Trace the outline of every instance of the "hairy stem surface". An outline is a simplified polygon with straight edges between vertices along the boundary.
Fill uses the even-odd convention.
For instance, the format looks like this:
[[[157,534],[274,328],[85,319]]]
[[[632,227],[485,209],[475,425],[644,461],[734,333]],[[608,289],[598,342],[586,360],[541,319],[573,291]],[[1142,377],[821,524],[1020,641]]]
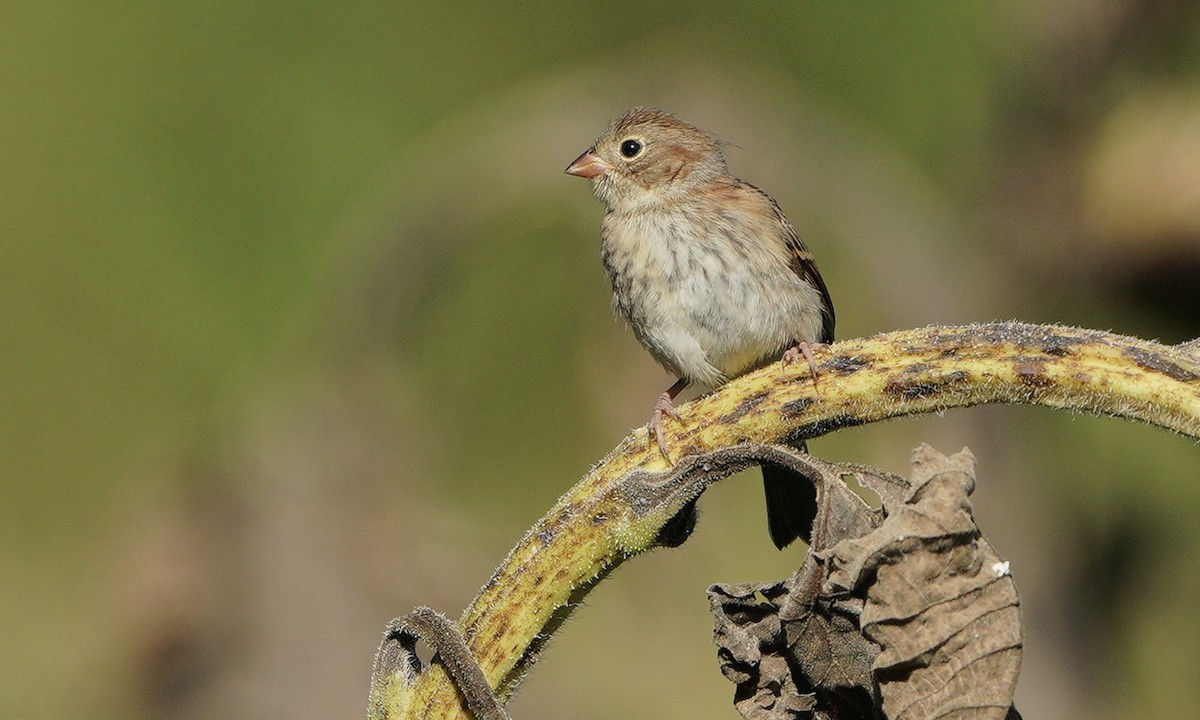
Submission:
[[[907,330],[839,342],[816,352],[818,380],[814,383],[806,363],[774,364],[737,379],[713,393],[678,408],[682,421],[666,423],[666,440],[682,467],[688,456],[705,455],[740,445],[796,441],[888,418],[993,403],[1034,404],[1143,421],[1200,440],[1200,354],[1189,345],[1173,347],[1099,331],[1013,322]],[[501,698],[510,696],[549,635],[561,624],[575,602],[620,562],[653,546],[660,529],[695,496],[670,490],[674,474],[643,428],[630,435],[562,497],[521,539],[463,614],[457,625],[487,680]],[[415,676],[395,668],[379,667],[371,685],[371,718],[469,718],[460,695],[439,663]],[[730,463],[728,475],[746,464]]]

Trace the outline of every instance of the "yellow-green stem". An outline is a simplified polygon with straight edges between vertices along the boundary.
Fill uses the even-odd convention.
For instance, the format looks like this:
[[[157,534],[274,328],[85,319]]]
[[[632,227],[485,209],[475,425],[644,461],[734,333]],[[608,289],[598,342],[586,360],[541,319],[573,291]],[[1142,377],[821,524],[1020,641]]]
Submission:
[[[682,422],[667,421],[667,441],[675,457],[703,454],[742,443],[771,443],[820,435],[842,428],[894,417],[990,403],[1036,404],[1144,421],[1200,440],[1200,359],[1185,349],[1102,332],[1057,326],[997,323],[909,330],[844,341],[816,351],[819,378],[815,384],[806,364],[772,365],[732,381],[718,391],[679,408]],[[651,546],[660,528],[682,507],[682,500],[635,510],[619,489],[623,480],[636,471],[663,473],[670,468],[642,428],[628,437],[569,491],[528,531],[465,611],[458,625],[490,684],[507,698],[534,659],[544,633],[555,630],[570,602],[611,568]],[[375,679],[371,698],[371,718],[469,718],[459,695],[438,664],[410,683],[399,674]]]

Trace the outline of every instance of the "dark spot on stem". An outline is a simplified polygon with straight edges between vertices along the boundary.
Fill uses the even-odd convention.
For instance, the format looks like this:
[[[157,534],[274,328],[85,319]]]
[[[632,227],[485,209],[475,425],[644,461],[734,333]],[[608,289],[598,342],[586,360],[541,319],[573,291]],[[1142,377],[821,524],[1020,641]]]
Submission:
[[[724,423],[737,421],[764,401],[767,398],[768,392],[762,392],[747,397],[738,404],[738,406],[724,416],[718,421]]]
[[[884,391],[889,394],[909,400],[935,395],[941,391],[942,385],[938,383],[923,381],[893,381],[885,384]]]
[[[884,385],[884,392],[906,400],[913,400],[937,395],[968,379],[968,374],[964,371],[957,371],[936,377],[928,377],[920,379],[893,379]],[[917,368],[910,368],[909,372]]]
[[[1192,382],[1200,378],[1197,374],[1147,351],[1136,348],[1127,348],[1124,353],[1141,367],[1148,370],[1162,374],[1181,382]]]
[[[1055,382],[1045,374],[1045,363],[1043,362],[1025,360],[1016,363],[1014,369],[1015,374],[1018,382],[1024,386],[1042,388],[1051,386]]]
[[[821,366],[843,374],[851,374],[860,370],[870,365],[872,359],[868,356],[860,355],[854,356],[838,356],[830,359]]]
[[[797,441],[802,438],[807,439],[827,434],[843,428],[855,427],[867,423],[865,419],[856,416],[843,414],[806,424],[798,427],[788,435],[790,441]]]
[[[781,414],[786,418],[792,418],[803,414],[816,403],[816,399],[807,397],[784,403],[781,408]]]
[[[508,623],[503,619],[502,619],[496,623],[496,626],[491,634],[491,640],[495,643],[500,640],[507,631]]]

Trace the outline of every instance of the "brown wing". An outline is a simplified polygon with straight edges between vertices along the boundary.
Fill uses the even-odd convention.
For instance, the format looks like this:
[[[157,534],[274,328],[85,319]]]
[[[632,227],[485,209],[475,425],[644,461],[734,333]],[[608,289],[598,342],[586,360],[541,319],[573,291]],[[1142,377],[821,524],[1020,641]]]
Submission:
[[[798,235],[788,219],[774,199],[757,187],[743,182],[747,186],[760,194],[767,199],[776,217],[785,230],[785,244],[790,260],[790,267],[799,277],[816,289],[820,293],[822,301],[822,331],[818,342],[825,343],[834,342],[835,312],[830,295],[817,266],[815,259]]]

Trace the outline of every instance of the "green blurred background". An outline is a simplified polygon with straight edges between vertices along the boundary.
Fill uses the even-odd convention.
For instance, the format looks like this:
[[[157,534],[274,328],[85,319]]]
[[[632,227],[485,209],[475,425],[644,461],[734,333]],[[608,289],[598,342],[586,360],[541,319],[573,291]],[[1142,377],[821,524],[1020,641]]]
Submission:
[[[1200,334],[1200,4],[1173,0],[1016,3],[658,3],[476,5],[253,3],[158,4],[5,3],[0,16],[0,718],[361,718],[372,656],[386,620],[424,603],[456,616],[525,528],[631,428],[644,422],[654,398],[670,382],[611,315],[597,248],[601,207],[584,183],[561,173],[612,116],[637,103],[663,106],[728,140],[731,169],[774,194],[816,253],[837,305],[840,338],[926,324],[1012,318],[1078,324],[1176,343]],[[1018,578],[1030,633],[1018,704],[1027,717],[1185,717],[1200,704],[1200,451],[1192,442],[1128,423],[1028,408],[982,408],[842,432],[812,444],[816,453],[906,472],[909,449],[925,440],[948,452],[968,444],[979,458],[978,518]],[[736,717],[710,641],[706,585],[784,577],[802,560],[802,548],[776,553],[767,539],[757,475],[731,479],[705,496],[698,533],[683,547],[638,558],[602,584],[550,647],[510,707],[516,718]]]

